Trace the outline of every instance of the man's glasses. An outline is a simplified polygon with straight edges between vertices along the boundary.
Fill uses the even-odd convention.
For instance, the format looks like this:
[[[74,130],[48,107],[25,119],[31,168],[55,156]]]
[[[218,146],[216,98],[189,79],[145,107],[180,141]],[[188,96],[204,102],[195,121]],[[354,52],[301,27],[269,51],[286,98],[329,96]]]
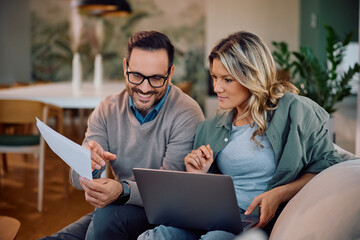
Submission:
[[[170,68],[166,77],[162,76],[154,75],[150,76],[146,76],[140,73],[136,72],[125,71],[128,77],[128,81],[133,84],[136,85],[140,85],[145,81],[143,80],[147,79],[151,87],[155,88],[159,88],[163,86],[168,78],[170,72]]]

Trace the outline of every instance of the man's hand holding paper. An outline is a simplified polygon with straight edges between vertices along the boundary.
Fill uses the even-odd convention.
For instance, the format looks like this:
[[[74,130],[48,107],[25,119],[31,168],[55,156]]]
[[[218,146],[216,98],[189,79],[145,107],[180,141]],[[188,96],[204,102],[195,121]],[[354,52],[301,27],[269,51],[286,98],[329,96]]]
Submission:
[[[99,169],[106,164],[106,161],[116,159],[116,155],[106,151],[95,141],[90,141],[87,147],[85,148],[58,133],[49,127],[37,118],[37,126],[41,134],[51,149],[65,162],[81,176],[86,178],[92,181],[92,171]]]
[[[95,180],[91,181],[83,177],[80,177],[80,183],[85,192],[85,198],[87,202],[94,206],[98,208],[102,208],[115,201],[119,197],[123,190],[121,183],[115,180],[107,178],[93,179]]]
[[[91,151],[91,165],[92,171],[97,170],[95,169],[100,170],[102,166],[105,166],[107,160],[114,160],[116,159],[116,155],[106,151],[104,151],[100,144],[94,141],[89,141],[87,148]]]
[[[116,200],[123,190],[120,183],[112,179],[107,178],[93,179],[92,176],[92,171],[97,170],[104,166],[108,160],[116,160],[116,155],[106,151],[95,141],[90,141],[87,147],[83,147],[61,135],[49,127],[38,119],[37,120],[37,126],[44,139],[52,150],[65,162],[80,175],[79,179],[81,185],[85,191],[85,199],[91,204],[96,207],[103,207]]]

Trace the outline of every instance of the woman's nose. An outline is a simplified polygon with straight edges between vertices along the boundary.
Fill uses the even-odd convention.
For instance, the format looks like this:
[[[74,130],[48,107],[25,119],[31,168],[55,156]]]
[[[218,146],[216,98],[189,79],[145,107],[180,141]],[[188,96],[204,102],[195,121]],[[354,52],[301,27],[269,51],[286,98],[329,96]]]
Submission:
[[[224,91],[223,90],[223,89],[219,83],[218,81],[214,81],[213,84],[214,88],[214,92],[217,93]]]

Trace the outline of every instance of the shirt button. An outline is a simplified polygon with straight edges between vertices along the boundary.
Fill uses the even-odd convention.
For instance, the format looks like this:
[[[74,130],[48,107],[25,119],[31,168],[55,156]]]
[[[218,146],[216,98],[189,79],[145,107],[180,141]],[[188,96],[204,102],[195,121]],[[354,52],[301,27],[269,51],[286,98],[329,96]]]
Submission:
[[[227,142],[228,142],[228,138],[225,138],[224,141]]]

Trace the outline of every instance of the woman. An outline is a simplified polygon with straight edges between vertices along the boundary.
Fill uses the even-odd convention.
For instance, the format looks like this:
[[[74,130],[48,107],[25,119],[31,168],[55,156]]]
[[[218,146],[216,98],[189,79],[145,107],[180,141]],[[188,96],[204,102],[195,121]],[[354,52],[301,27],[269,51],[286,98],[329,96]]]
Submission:
[[[209,57],[210,71],[214,85],[214,91],[218,95],[219,107],[223,111],[216,116],[201,123],[197,130],[194,145],[194,150],[185,157],[185,165],[188,172],[206,173],[210,171],[230,175],[233,179],[239,207],[246,214],[260,214],[260,220],[256,227],[265,228],[269,234],[276,219],[283,207],[299,190],[319,172],[341,160],[331,141],[328,133],[324,126],[329,116],[327,112],[310,99],[297,95],[298,89],[289,82],[281,82],[276,79],[276,68],[270,51],[259,37],[249,32],[237,32],[221,40],[213,49]],[[233,239],[235,235],[222,231],[199,232],[171,227],[160,226],[142,234],[139,239]]]

